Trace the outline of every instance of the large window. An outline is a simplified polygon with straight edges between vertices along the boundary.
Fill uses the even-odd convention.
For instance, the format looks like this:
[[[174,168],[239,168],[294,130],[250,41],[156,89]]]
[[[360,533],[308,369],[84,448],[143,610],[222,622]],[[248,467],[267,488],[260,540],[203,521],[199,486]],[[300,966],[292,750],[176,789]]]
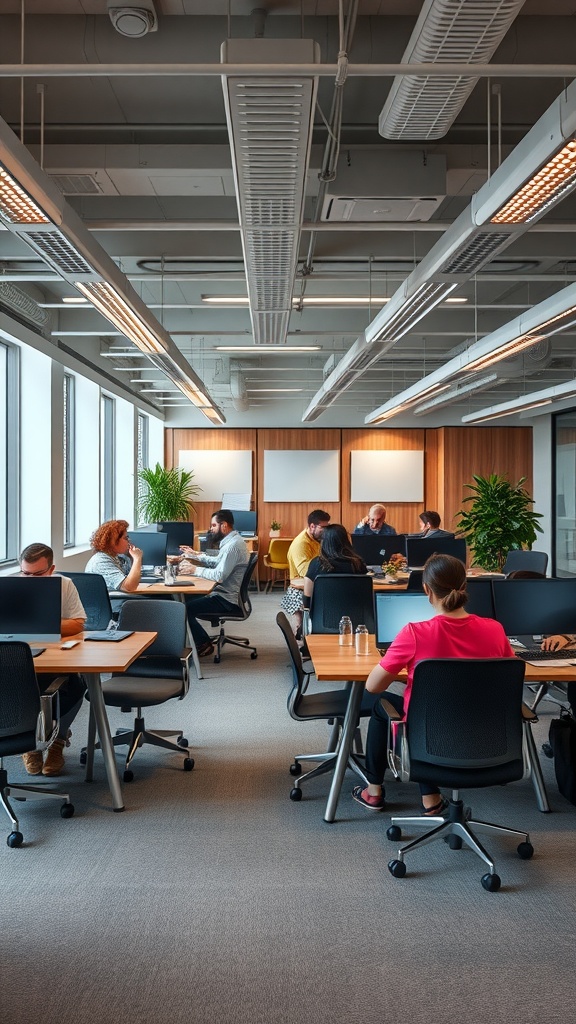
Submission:
[[[576,575],[576,410],[558,414],[553,418],[554,426],[554,471],[555,483],[554,498],[555,552],[555,575],[564,577]]]
[[[101,521],[106,521],[114,518],[115,513],[115,401],[110,396],[103,394],[101,400],[101,476],[102,494],[101,509]]]
[[[0,562],[15,560],[18,556],[19,544],[19,497],[20,483],[18,450],[19,444],[19,351],[15,346],[0,343],[0,480],[4,482],[0,494]]]
[[[149,466],[149,421],[148,417],[139,412],[137,420],[137,473]],[[137,489],[138,505],[140,504],[140,499],[144,484],[138,476],[138,485]],[[141,525],[139,514],[137,512],[137,523]]]
[[[76,450],[75,429],[75,379],[73,375],[65,373],[63,380],[63,481],[64,493],[63,497],[64,519],[64,546],[69,547],[75,544],[75,454]]]

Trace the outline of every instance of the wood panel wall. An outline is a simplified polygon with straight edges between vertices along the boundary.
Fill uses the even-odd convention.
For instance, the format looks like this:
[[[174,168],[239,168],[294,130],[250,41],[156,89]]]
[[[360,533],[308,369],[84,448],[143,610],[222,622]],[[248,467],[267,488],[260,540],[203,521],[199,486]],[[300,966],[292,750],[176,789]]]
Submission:
[[[375,480],[372,502],[387,504],[389,522],[400,532],[415,532],[418,528],[418,513],[424,508],[438,510],[445,529],[455,529],[456,515],[469,491],[465,485],[472,482],[472,475],[505,474],[514,484],[524,475],[526,488],[531,492],[533,484],[532,453],[532,429],[528,427],[449,427],[430,429],[369,428],[365,429],[283,429],[263,428],[237,429],[219,428],[167,429],[165,433],[165,460],[168,468],[178,464],[178,453],[180,449],[249,450],[253,452],[254,507],[258,513],[258,531],[261,557],[268,550],[270,521],[274,518],[282,523],[281,536],[293,537],[305,527],[307,515],[314,505],[297,501],[277,504],[263,501],[263,453],[267,450],[341,450],[341,501],[331,503],[318,503],[329,512],[333,522],[340,521],[351,531],[368,508],[350,501],[350,453],[354,450],[424,450],[424,503],[386,503],[386,480]],[[198,501],[193,519],[197,531],[208,527],[214,503]],[[298,479],[294,478],[294,494],[298,493]],[[228,489],[225,480],[221,482],[223,492]]]

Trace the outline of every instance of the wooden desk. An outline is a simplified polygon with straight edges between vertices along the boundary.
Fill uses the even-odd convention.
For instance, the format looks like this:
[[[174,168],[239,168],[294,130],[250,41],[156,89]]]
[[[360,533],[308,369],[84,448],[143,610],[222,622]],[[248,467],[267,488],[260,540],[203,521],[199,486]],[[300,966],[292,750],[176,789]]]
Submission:
[[[169,596],[184,603],[186,595],[195,596],[205,596],[211,593],[217,584],[213,581],[200,577],[184,575],[176,578],[175,583],[167,586],[164,582],[160,581],[152,583],[141,583],[138,587],[136,593],[152,597],[160,595]],[[192,657],[198,680],[204,678],[199,659],[195,642],[191,631],[187,624],[187,642],[192,652]]]
[[[393,584],[385,582],[383,578],[373,577],[372,578],[374,591],[382,591],[399,592],[407,590],[408,577],[402,578],[400,582]],[[298,590],[303,590],[304,584],[304,578],[298,577],[291,579],[290,584],[293,587]]]
[[[101,672],[123,672],[152,644],[157,635],[155,632],[136,632],[119,642],[84,642],[84,633],[66,639],[76,639],[83,641],[69,650],[62,650],[60,642],[43,645],[47,648],[33,660],[36,674],[49,673],[62,674],[81,673],[86,675],[91,710],[103,752],[104,763],[114,811],[125,810],[111,737],[109,723],[101,686]],[[92,764],[87,758],[86,769],[86,781],[92,781]]]
[[[357,726],[364,685],[372,669],[380,660],[381,656],[375,645],[375,636],[370,636],[371,646],[370,655],[358,656],[354,647],[343,647],[339,645],[339,636],[332,634],[308,634],[306,641],[318,681],[351,681],[352,685],[336,764],[324,818],[328,822],[333,823],[344,776],[349,760],[355,730]],[[531,767],[531,778],[539,810],[547,813],[550,809],[540,765],[530,725],[527,721],[525,728],[525,737],[529,751]],[[558,681],[576,680],[576,666],[564,667],[525,664],[525,682]],[[406,670],[397,676],[399,681],[406,682]]]

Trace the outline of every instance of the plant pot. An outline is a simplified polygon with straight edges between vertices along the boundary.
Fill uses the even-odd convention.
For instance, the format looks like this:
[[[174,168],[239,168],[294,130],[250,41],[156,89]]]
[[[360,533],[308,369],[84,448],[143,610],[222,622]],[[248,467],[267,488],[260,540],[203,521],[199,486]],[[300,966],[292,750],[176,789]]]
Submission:
[[[280,530],[274,530],[270,529],[269,533],[269,537],[272,538],[279,538],[280,536]]]

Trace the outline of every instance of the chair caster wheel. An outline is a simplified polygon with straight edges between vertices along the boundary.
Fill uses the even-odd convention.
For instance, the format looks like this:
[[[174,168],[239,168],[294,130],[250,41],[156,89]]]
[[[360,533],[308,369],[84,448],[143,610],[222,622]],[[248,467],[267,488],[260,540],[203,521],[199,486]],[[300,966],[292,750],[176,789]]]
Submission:
[[[461,837],[456,835],[449,835],[446,839],[447,844],[451,850],[458,850],[462,848],[463,841]]]
[[[189,744],[189,743],[188,739],[184,737],[181,737],[177,739],[177,741],[178,745],[184,748],[188,748]]]
[[[553,750],[551,745],[548,741],[542,744],[541,750],[544,755],[549,758],[553,758]]]
[[[388,864],[388,868],[390,872],[393,876],[397,878],[401,878],[405,877],[406,873],[406,866],[404,862],[396,859],[392,859]]]
[[[302,768],[300,764],[296,762],[294,762],[289,769],[291,775],[295,777],[299,776],[302,772]]]
[[[525,842],[521,842],[517,848],[517,852],[520,858],[527,860],[532,858],[534,852],[534,848],[530,842],[526,841]]]
[[[128,769],[126,769],[123,774],[123,778],[124,782],[128,783],[133,781],[134,776],[132,771]]]
[[[213,660],[215,664],[219,664],[221,660],[220,656],[219,655],[215,655]]]
[[[255,660],[258,656],[256,651],[252,652],[250,656],[251,658],[251,660]]]
[[[183,767],[184,771],[190,772],[194,767],[195,762],[193,758],[188,757],[184,759]]]
[[[488,873],[481,877],[481,883],[484,889],[490,892],[495,892],[499,890],[501,885],[501,878],[496,874],[490,874]]]
[[[85,749],[83,749],[80,754],[79,761],[80,765],[85,766],[87,761],[87,754]]]
[[[300,788],[294,787],[290,792],[290,799],[297,802],[302,799],[302,792]]]
[[[391,841],[400,841],[402,833],[400,827],[392,824],[387,830],[386,834],[387,838]]]
[[[73,816],[75,809],[73,803],[67,802],[61,806],[60,810],[60,814],[62,818],[69,818]]]
[[[23,834],[17,831],[10,834],[7,838],[7,843],[8,847],[12,848],[16,848],[21,846],[23,842]]]

